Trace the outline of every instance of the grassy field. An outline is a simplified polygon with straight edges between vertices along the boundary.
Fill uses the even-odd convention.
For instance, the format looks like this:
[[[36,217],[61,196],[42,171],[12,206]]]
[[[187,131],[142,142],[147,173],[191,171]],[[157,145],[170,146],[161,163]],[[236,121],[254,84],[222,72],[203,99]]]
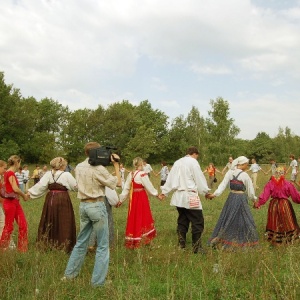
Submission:
[[[0,262],[0,299],[153,299],[300,299],[300,247],[298,243],[287,247],[271,248],[264,238],[264,232],[267,215],[267,204],[259,210],[251,209],[260,235],[260,246],[253,250],[231,252],[211,249],[207,245],[208,238],[212,232],[229,191],[225,191],[221,196],[210,201],[202,198],[205,221],[205,228],[203,236],[203,244],[207,251],[207,255],[191,254],[191,234],[188,235],[188,251],[182,252],[177,248],[176,225],[177,212],[169,203],[170,197],[160,203],[155,197],[150,200],[158,234],[151,247],[146,247],[136,250],[128,250],[124,248],[124,235],[127,213],[127,202],[119,208],[113,210],[115,222],[115,243],[111,251],[111,257],[108,277],[112,282],[102,288],[92,288],[89,283],[94,262],[94,254],[88,254],[79,277],[69,282],[60,282],[68,259],[68,255],[59,251],[38,252],[35,248],[35,240],[39,221],[44,199],[31,200],[27,202],[22,202],[29,225],[29,252],[22,254],[12,250],[1,253]],[[78,226],[79,226],[78,211],[79,202],[75,193],[71,193]],[[262,173],[258,175],[259,192],[270,177]],[[150,178],[155,186],[159,186],[159,177]],[[296,214],[300,219],[300,206],[294,205]],[[16,241],[17,231],[13,237]],[[219,183],[222,178],[218,175]]]

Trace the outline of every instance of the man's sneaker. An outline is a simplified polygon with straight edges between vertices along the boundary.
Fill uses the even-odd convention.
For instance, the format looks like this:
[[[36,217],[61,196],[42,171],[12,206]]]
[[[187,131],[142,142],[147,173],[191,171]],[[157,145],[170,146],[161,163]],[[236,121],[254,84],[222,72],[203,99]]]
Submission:
[[[65,282],[74,280],[74,278],[71,278],[64,276],[60,279],[62,282]]]

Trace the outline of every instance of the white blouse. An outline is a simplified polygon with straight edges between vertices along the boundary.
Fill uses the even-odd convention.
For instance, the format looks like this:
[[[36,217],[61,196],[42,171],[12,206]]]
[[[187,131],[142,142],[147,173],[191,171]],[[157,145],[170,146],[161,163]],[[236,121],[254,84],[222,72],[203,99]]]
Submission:
[[[213,194],[217,196],[221,195],[224,190],[228,187],[229,183],[233,178],[233,176],[237,176],[242,170],[240,169],[236,169],[234,170],[230,170],[225,174],[224,178],[220,184],[217,189]],[[248,197],[251,201],[252,199],[256,200],[257,198],[255,195],[255,193],[252,181],[248,174],[246,172],[242,172],[238,177],[238,180],[242,181],[246,188],[246,192],[248,196]]]
[[[48,185],[55,182],[62,185],[68,189],[69,190],[73,191],[77,191],[77,184],[76,180],[72,175],[71,173],[58,170],[52,176],[53,172],[54,171],[49,171],[45,173],[38,183],[37,183],[27,191],[30,193],[30,198],[38,198],[45,194],[48,190]]]
[[[144,171],[135,171],[133,176],[136,175],[134,178],[134,181],[138,184],[142,184],[144,187],[151,195],[156,196],[158,195],[158,191],[154,188],[148,176]],[[132,173],[131,171],[127,177],[124,187],[121,194],[119,196],[121,202],[123,202],[128,196],[131,188],[132,178]],[[138,174],[135,173],[139,172],[138,173]]]

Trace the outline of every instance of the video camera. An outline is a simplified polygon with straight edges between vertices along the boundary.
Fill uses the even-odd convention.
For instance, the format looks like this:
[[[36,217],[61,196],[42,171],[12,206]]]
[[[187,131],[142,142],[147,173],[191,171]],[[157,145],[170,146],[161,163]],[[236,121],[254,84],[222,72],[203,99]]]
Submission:
[[[109,146],[100,146],[102,147],[91,149],[89,151],[89,158],[88,163],[93,166],[99,166],[97,165],[107,166],[112,162],[111,157],[112,156],[114,161],[117,162],[119,162],[119,158],[115,158],[111,155],[113,155],[113,151],[111,150],[117,150],[117,148]]]

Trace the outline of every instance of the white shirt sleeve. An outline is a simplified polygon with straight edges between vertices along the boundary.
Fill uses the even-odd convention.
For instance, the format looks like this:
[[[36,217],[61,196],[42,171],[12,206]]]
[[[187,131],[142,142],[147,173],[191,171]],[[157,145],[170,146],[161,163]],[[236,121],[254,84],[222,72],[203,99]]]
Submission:
[[[154,188],[148,176],[145,172],[139,172],[139,173],[135,175],[134,180],[136,183],[141,184],[144,186],[144,187],[151,195],[156,196],[158,195],[158,191]],[[130,173],[127,177],[122,193],[119,196],[121,202],[123,202],[128,196],[131,188],[132,180],[132,173]]]
[[[195,159],[196,163],[195,165],[194,163],[192,169],[193,173],[193,177],[197,186],[197,189],[200,194],[203,195],[207,194],[210,190],[208,187],[206,179],[201,169],[199,164]]]
[[[256,198],[255,193],[252,181],[248,174],[245,172],[243,172],[239,175],[238,180],[241,180],[244,184],[246,188],[246,192],[250,200],[255,199],[256,201],[257,197]],[[233,177],[234,173],[237,176],[240,171],[239,169],[235,170],[230,170],[225,174],[224,178],[220,184],[217,189],[213,194],[216,196],[217,196],[221,195],[226,188],[227,187],[228,187],[230,181]]]
[[[150,180],[148,176],[140,176],[142,175],[139,176],[142,184],[145,188],[151,195],[156,196],[158,195],[158,191],[155,189]]]
[[[132,172],[130,172],[127,177],[121,194],[119,196],[121,202],[125,201],[125,200],[128,196],[130,191],[132,182],[131,183],[132,179]]]
[[[52,176],[50,171],[48,171],[40,180],[40,181],[30,188],[28,191],[30,194],[30,198],[34,199],[42,196],[48,191],[48,187],[51,176]]]
[[[63,181],[62,180],[61,184],[65,186],[68,190],[77,191],[77,182],[76,180],[70,172],[64,172],[64,174],[62,174],[63,178],[61,179],[68,179]],[[59,181],[58,179],[58,183],[61,183]]]
[[[27,191],[30,193],[30,198],[35,199],[33,198],[38,198],[44,195],[48,190],[48,185],[54,182],[51,170],[45,173],[45,175],[40,179],[41,180]],[[71,173],[67,172],[65,172],[57,171],[57,172],[54,176],[55,180],[57,177],[57,183],[62,185],[66,187],[69,190],[73,191],[77,191],[77,184],[76,180]]]
[[[243,180],[243,182],[246,187],[246,191],[249,199],[251,200],[255,200],[258,198],[255,196],[255,192],[252,181],[248,174],[244,172],[240,175],[243,175],[241,179]]]
[[[119,203],[119,198],[117,193],[116,190],[113,190],[106,186],[105,189],[105,195],[110,205],[113,206],[117,205],[118,201]]]
[[[221,195],[226,188],[227,187],[228,187],[229,182],[233,177],[233,170],[228,170],[230,171],[227,171],[222,181],[219,185],[217,189],[213,194],[213,195],[217,196]]]

